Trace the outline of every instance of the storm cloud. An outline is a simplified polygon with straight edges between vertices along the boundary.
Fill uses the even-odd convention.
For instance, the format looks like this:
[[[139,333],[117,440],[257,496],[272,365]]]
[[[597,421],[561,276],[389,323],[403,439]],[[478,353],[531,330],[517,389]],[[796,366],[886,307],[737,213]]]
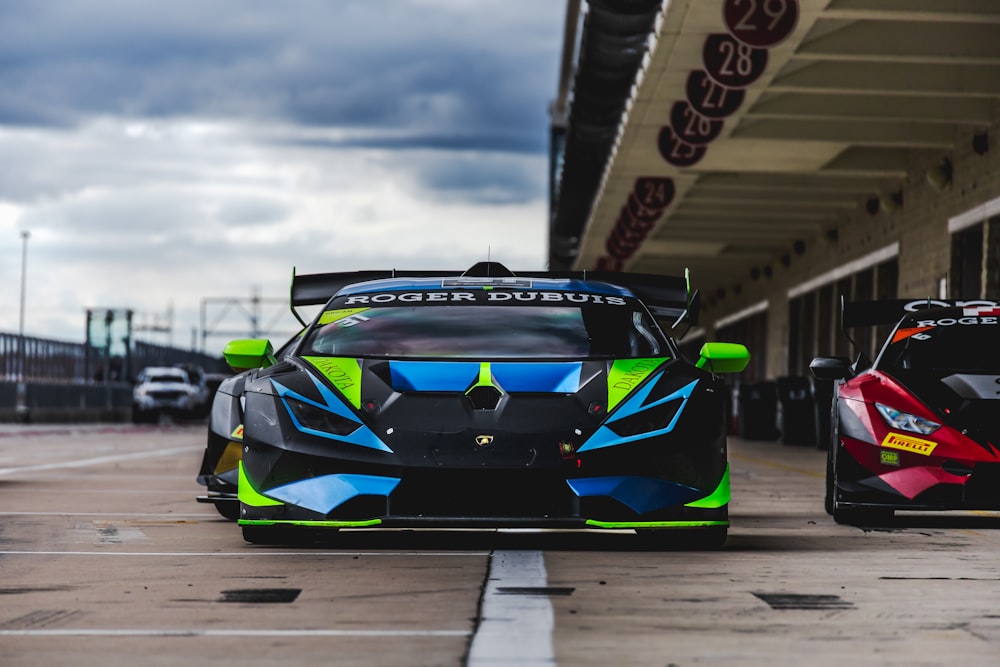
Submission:
[[[460,268],[489,255],[516,268],[543,269],[547,218],[548,103],[556,90],[564,4],[523,0],[487,3],[452,0],[293,0],[214,0],[140,3],[129,0],[0,0],[0,269],[0,332],[16,327],[22,231],[30,231],[26,296],[29,334],[74,339],[85,308],[115,306],[153,313],[171,309],[179,333],[196,325],[200,300],[218,295],[285,294],[292,266],[301,273],[369,268]]]

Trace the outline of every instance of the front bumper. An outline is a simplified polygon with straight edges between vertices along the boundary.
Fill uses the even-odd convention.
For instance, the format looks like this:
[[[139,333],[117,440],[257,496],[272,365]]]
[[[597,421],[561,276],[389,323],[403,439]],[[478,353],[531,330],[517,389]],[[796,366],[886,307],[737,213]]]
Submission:
[[[239,479],[240,523],[244,525],[288,524],[321,527],[454,527],[487,528],[505,527],[638,529],[691,528],[728,525],[729,475],[726,467],[711,489],[699,489],[663,479],[636,475],[625,475],[567,478],[549,470],[527,470],[409,469],[393,475],[377,474],[328,473],[287,482],[260,492],[241,462]],[[253,468],[253,456],[244,458]]]
[[[904,465],[886,465],[875,459],[879,454],[879,449],[867,443],[851,441],[838,452],[837,490],[838,505],[849,507],[877,507],[904,510],[1000,510],[1000,463],[922,457],[915,463],[916,456],[894,455],[893,461]]]

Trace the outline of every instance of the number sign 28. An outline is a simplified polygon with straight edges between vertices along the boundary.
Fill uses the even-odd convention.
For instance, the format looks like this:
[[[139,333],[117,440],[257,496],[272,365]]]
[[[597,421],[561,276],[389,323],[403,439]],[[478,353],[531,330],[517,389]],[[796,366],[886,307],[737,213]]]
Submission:
[[[716,83],[729,88],[744,88],[756,81],[765,70],[768,59],[767,49],[753,48],[739,42],[729,34],[718,33],[707,36],[703,49],[703,58],[706,71]]]

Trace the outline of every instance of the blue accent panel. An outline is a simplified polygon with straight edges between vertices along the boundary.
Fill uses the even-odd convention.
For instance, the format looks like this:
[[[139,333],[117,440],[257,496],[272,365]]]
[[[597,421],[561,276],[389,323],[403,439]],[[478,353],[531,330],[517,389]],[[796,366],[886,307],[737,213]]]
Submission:
[[[499,386],[508,393],[521,392],[574,393],[579,390],[583,362],[551,363],[492,362],[491,367],[492,375]]]
[[[703,496],[704,492],[698,489],[681,484],[660,479],[634,476],[618,476],[612,477],[571,479],[566,482],[578,497],[606,496],[612,498],[627,506],[638,514],[642,514],[667,507],[684,504]]]
[[[479,379],[480,362],[441,362],[395,361],[390,363],[390,371],[393,390],[402,391],[425,391],[464,392]]]
[[[333,413],[339,416],[361,424],[361,420],[350,407],[343,403],[335,393],[309,373],[307,374],[319,392],[324,402],[321,403],[306,397],[272,380],[272,384],[283,399],[289,397],[299,401]]]
[[[681,399],[682,403],[669,423],[662,428],[625,437],[618,435],[604,424],[576,451],[580,452],[612,446],[616,446],[666,434],[673,430],[685,408],[688,400],[699,380],[695,380],[669,395],[651,402],[647,405],[643,405],[653,386],[660,377],[657,375],[620,405],[613,415],[605,423],[612,423],[624,417],[630,416],[674,400]]]
[[[394,451],[389,447],[361,421],[359,417],[330,390],[309,373],[310,378],[316,386],[325,402],[321,403],[306,397],[288,388],[272,379],[272,384],[281,400],[296,429],[304,433],[337,441],[392,453]],[[298,420],[286,401],[288,397],[358,423],[358,429],[347,435],[340,435],[303,426]]]
[[[283,502],[305,508],[319,513],[326,514],[354,497],[362,495],[389,496],[399,483],[401,479],[395,478],[353,474],[332,474],[319,477],[305,479],[267,490],[267,495]]]

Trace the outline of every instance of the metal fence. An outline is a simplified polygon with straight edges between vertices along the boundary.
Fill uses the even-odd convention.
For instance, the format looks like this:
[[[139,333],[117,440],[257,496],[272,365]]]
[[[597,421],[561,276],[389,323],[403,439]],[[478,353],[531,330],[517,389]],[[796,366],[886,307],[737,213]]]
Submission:
[[[208,373],[227,373],[224,360],[195,351],[157,345],[136,341],[125,356],[108,356],[103,349],[95,346],[5,333],[0,333],[0,381],[42,380],[74,383],[129,382],[143,367],[157,365],[193,364],[201,366]]]
[[[117,421],[130,419],[133,380],[139,371],[147,366],[170,366],[182,364],[200,366],[206,374],[228,373],[224,360],[197,352],[133,341],[123,356],[109,356],[107,349],[91,345],[0,333],[0,421]]]

